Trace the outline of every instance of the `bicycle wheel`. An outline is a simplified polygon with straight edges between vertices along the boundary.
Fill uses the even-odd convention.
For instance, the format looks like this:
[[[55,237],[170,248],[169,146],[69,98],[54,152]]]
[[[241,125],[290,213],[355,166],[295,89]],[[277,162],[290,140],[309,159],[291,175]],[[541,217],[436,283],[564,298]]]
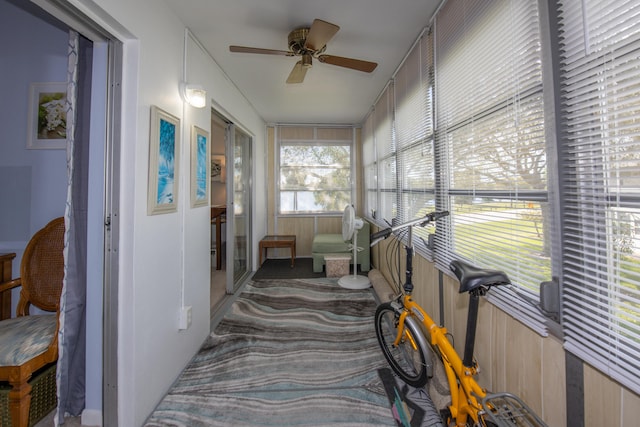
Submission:
[[[393,346],[397,333],[399,315],[389,302],[381,304],[377,309],[375,316],[375,326],[377,338],[386,359],[394,372],[408,384],[414,387],[423,387],[428,381],[425,359],[425,351],[419,343],[417,338],[421,333],[419,328],[411,317],[407,316],[405,320],[403,337],[398,346]]]

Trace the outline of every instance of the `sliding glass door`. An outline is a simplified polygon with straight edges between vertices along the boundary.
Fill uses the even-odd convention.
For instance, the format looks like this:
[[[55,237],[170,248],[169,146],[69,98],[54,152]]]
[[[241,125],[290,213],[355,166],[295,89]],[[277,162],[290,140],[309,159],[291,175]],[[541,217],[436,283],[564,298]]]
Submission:
[[[227,293],[234,293],[251,272],[252,259],[251,242],[251,223],[252,213],[251,206],[252,184],[251,176],[252,164],[252,137],[233,124],[229,124],[230,145],[227,158],[228,162],[227,171],[227,176],[231,177],[227,183],[228,200],[231,204],[231,209],[228,209],[227,218],[232,213],[232,223],[227,232],[227,241],[232,243],[232,249],[227,251]]]

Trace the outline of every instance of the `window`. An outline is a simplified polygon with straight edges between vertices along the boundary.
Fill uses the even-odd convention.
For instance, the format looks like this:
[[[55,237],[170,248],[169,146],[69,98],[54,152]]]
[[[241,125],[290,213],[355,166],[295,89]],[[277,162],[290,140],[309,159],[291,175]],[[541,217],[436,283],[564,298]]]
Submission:
[[[363,127],[365,180],[365,191],[367,195],[367,214],[381,224],[394,221],[399,222],[416,218],[434,210],[435,206],[435,191],[433,145],[433,115],[432,111],[433,95],[433,43],[431,31],[426,31],[417,41],[397,71],[393,79],[376,103],[373,111],[367,118]],[[420,239],[416,239],[415,245],[424,249],[425,246]],[[426,238],[426,230],[415,230],[422,237]],[[375,153],[368,154],[367,150],[375,150]]]
[[[374,138],[374,114],[369,114],[362,127],[362,135],[363,147],[362,151],[364,174],[364,189],[365,193],[364,202],[364,208],[365,216],[369,218],[377,218],[377,202],[378,198],[377,191],[377,181],[376,148]]]
[[[341,213],[346,205],[352,203],[352,166],[353,128],[299,127],[277,126],[279,146],[279,214],[317,213]]]
[[[474,1],[447,0],[433,20],[433,38],[429,30],[421,36],[373,108],[363,127],[365,148],[376,150],[365,158],[367,209],[381,226],[384,220],[406,221],[435,205],[452,213],[436,229],[433,255],[439,268],[447,272],[450,259],[462,257],[478,265],[505,270],[516,286],[512,288],[499,287],[489,294],[490,301],[545,336],[547,319],[536,308],[540,283],[557,277],[562,295],[561,325],[566,349],[640,394],[640,19],[640,4],[634,1],[560,0],[549,24],[558,43],[552,46],[556,69],[544,60],[541,27],[547,27],[537,8],[539,3],[516,0]],[[543,76],[554,74],[554,88],[543,87]]]
[[[640,6],[636,1],[560,1],[558,5],[561,85],[562,89],[561,132],[562,143],[561,162],[565,212],[563,216],[563,327],[567,349],[640,394],[640,236],[638,228],[640,217],[640,58]]]
[[[391,222],[396,216],[398,211],[397,192],[397,178],[395,148],[395,141],[393,137],[393,84],[390,84],[376,104],[374,112],[375,128],[374,132],[377,152],[378,199],[379,207],[376,218],[381,221],[385,220]]]
[[[398,170],[399,204],[398,221],[404,222],[423,216],[435,209],[434,140],[432,103],[433,83],[433,40],[431,30],[427,30],[418,40],[395,75],[395,103],[396,109],[394,126],[397,143],[397,158]],[[433,228],[415,228],[414,246],[418,249],[426,250],[427,233],[433,232]]]
[[[487,2],[448,1],[436,17],[436,135],[436,146],[439,168],[438,207],[451,213],[446,222],[449,226],[437,228],[438,262],[446,272],[450,260],[461,257],[479,266],[496,268],[506,272],[516,287],[511,289],[498,288],[489,297],[505,311],[514,315],[542,334],[546,333],[544,318],[528,301],[538,299],[539,282],[551,280],[551,248],[548,229],[552,220],[547,194],[547,171],[541,57],[540,24],[536,2],[507,0]]]

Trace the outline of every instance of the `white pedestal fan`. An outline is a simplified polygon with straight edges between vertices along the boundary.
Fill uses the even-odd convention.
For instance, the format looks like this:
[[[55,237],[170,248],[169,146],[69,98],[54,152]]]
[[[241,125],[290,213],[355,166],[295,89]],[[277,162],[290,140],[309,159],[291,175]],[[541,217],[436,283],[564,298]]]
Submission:
[[[362,218],[355,218],[355,208],[351,205],[347,205],[344,211],[342,221],[342,236],[345,241],[352,240],[353,254],[353,275],[342,276],[338,281],[338,283],[341,287],[351,289],[365,289],[371,286],[368,277],[359,275],[357,273],[357,253],[358,249],[357,242],[357,238],[358,230],[362,229],[364,224]]]

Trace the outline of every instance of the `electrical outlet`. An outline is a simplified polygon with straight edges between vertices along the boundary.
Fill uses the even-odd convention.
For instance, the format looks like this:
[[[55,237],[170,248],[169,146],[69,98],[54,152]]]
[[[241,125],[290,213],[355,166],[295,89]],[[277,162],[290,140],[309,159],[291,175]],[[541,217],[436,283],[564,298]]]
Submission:
[[[179,330],[184,330],[188,329],[191,325],[192,317],[192,307],[190,306],[186,306],[181,308],[179,318]]]

